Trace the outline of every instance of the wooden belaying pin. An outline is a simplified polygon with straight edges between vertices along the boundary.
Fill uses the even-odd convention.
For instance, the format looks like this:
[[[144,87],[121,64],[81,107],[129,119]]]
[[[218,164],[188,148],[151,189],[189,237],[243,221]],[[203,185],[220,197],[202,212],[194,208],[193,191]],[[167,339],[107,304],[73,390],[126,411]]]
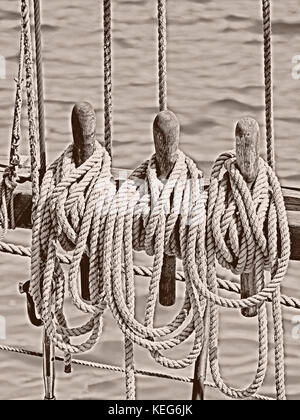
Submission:
[[[239,121],[236,127],[236,152],[237,164],[242,174],[250,189],[257,177],[259,168],[259,153],[260,129],[257,121],[251,118],[244,118]],[[257,293],[256,282],[254,271],[250,273],[245,273],[241,275],[241,297],[244,299],[251,297]],[[242,312],[243,316],[248,317],[253,317],[257,316],[257,307],[243,309]]]
[[[79,103],[74,106],[72,114],[72,127],[74,143],[73,154],[75,163],[78,168],[81,165],[93,155],[96,145],[96,117],[95,112],[91,104],[84,102],[83,103]],[[90,300],[89,281],[89,257],[84,253],[81,263],[81,278],[82,298],[86,300]]]
[[[158,176],[160,180],[165,181],[170,174],[176,162],[178,154],[180,127],[178,120],[174,113],[170,111],[163,111],[158,114],[154,122],[153,130],[156,153],[156,159]],[[174,305],[176,301],[176,257],[165,255],[163,265],[162,274],[160,282],[160,289],[159,300],[161,305],[168,307]]]

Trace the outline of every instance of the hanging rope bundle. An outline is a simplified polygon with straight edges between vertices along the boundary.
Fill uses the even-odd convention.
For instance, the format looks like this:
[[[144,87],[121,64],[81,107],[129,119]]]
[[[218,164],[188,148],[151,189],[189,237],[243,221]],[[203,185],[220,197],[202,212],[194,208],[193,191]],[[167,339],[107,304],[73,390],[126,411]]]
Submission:
[[[100,217],[106,212],[114,193],[115,187],[111,180],[111,161],[107,152],[98,144],[95,152],[90,159],[77,169],[73,157],[73,147],[69,147],[66,151],[47,171],[42,185],[36,220],[33,226],[32,253],[32,275],[30,287],[30,292],[36,305],[37,311],[43,322],[48,336],[54,342],[57,347],[66,353],[76,353],[88,351],[96,344],[102,329],[102,317],[106,307],[103,288],[102,273],[103,256],[99,250],[103,249],[104,233],[103,225],[106,219]],[[75,307],[84,313],[90,315],[91,319],[84,325],[78,328],[68,328],[64,313],[65,286],[66,282],[63,268],[59,260],[58,253],[61,248],[65,251],[72,252],[71,263],[68,273],[68,287]],[[78,283],[80,268],[80,262],[84,252],[88,252],[90,259],[90,280],[91,302],[88,303],[81,298]],[[80,337],[91,333],[88,339],[77,345],[71,345],[72,337]]]
[[[155,156],[149,161],[139,167],[121,187],[112,202],[106,225],[106,240],[104,246],[104,282],[108,304],[121,330],[130,341],[147,349],[156,362],[168,368],[178,369],[190,366],[198,357],[203,341],[203,316],[205,308],[205,300],[198,295],[194,277],[189,274],[195,269],[201,279],[205,278],[206,270],[206,261],[204,244],[205,238],[205,197],[203,191],[203,179],[194,163],[180,151],[174,168],[165,184],[158,179],[156,171],[156,160]],[[164,253],[181,258],[186,276],[186,293],[184,303],[180,312],[172,322],[164,327],[154,327],[156,305],[158,300],[159,284],[161,276]],[[135,319],[135,297],[133,255],[133,250],[144,251],[150,256],[154,256],[153,271],[150,282],[145,313],[144,325]],[[173,349],[190,338],[195,333],[193,348],[189,355],[179,361],[161,355],[162,350]],[[126,360],[127,382],[127,399],[135,398],[133,353],[128,353]],[[124,262],[124,275],[122,278],[122,258]],[[194,264],[193,269],[189,268],[190,264]]]
[[[265,303],[279,287],[287,271],[290,253],[289,229],[280,184],[271,168],[261,159],[259,163],[259,173],[251,192],[236,165],[236,157],[232,154],[223,154],[218,158],[212,170],[208,201],[207,242],[207,258],[208,270],[207,279],[208,287],[202,284],[199,289],[199,293],[210,301],[211,309],[209,355],[212,374],[216,385],[221,391],[230,397],[237,398],[247,398],[256,394],[262,384],[266,374],[268,358],[268,321]],[[226,385],[221,376],[218,358],[219,345],[218,340],[218,306],[229,308],[245,308],[250,307],[259,305],[259,359],[257,371],[254,381],[249,387],[243,390],[236,390]],[[235,300],[227,299],[219,296],[216,272],[216,261],[236,274],[248,273],[255,266],[258,294],[247,299]],[[278,399],[285,399],[284,378],[284,367],[280,361],[283,357],[282,353],[276,356],[276,376]],[[281,314],[273,308],[273,316],[275,324],[275,345],[277,349],[283,333],[276,328],[276,323]],[[264,269],[271,272],[271,280],[268,284],[264,285]]]

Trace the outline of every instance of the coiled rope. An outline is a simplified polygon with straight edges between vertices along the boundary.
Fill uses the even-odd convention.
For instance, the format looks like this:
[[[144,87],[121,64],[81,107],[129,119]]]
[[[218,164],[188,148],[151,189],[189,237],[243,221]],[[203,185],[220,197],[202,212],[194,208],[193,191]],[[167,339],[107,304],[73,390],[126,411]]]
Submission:
[[[21,18],[24,37],[24,52],[25,66],[26,80],[27,100],[29,131],[29,137],[31,161],[31,170],[32,192],[32,216],[34,220],[39,194],[39,175],[38,152],[38,146],[36,126],[36,112],[35,101],[36,97],[34,76],[33,57],[33,51],[31,37],[30,12],[29,0],[21,0]]]
[[[115,184],[111,182],[110,159],[108,153],[97,144],[97,150],[87,162],[76,169],[71,146],[50,168],[46,174],[42,185],[37,214],[33,229],[31,295],[36,305],[37,312],[44,324],[48,336],[65,355],[88,351],[97,343],[102,329],[102,316],[108,304],[115,319],[133,349],[133,342],[148,350],[153,358],[163,366],[178,369],[190,366],[198,357],[203,341],[203,315],[206,301],[198,295],[196,286],[186,266],[194,259],[195,269],[201,278],[206,276],[205,237],[205,196],[203,192],[203,180],[195,164],[181,152],[170,177],[165,185],[156,177],[155,156],[148,162],[141,165],[116,193]],[[172,322],[163,327],[155,328],[154,321],[164,253],[182,258],[186,277],[186,295],[182,309]],[[135,306],[133,250],[146,251],[148,255],[155,256],[145,314],[145,323],[141,324],[135,317]],[[64,313],[65,287],[65,277],[58,254],[60,249],[72,252],[70,268],[68,274],[68,287],[75,307],[86,314],[90,314],[91,318],[86,324],[77,328],[68,328]],[[90,260],[90,276],[91,304],[81,298],[78,283],[81,257],[87,248]],[[161,354],[162,350],[172,350],[195,334],[193,347],[189,355],[180,360],[174,360]],[[132,363],[133,353],[126,351],[126,386],[128,399],[135,399],[135,370]],[[73,337],[80,337],[90,333],[86,341],[76,345],[71,343]],[[122,274],[122,262],[124,258],[124,270]]]
[[[159,80],[159,106],[161,112],[167,110],[167,99],[168,95],[167,80],[167,0],[158,0],[158,58]]]
[[[267,159],[269,165],[274,171],[276,162],[275,157],[275,144],[273,126],[274,126],[273,115],[273,91],[272,68],[272,30],[271,7],[271,0],[263,0],[263,20],[264,42],[264,69],[265,79],[266,127]],[[281,298],[281,290],[279,285],[273,294],[273,303],[272,308],[274,320],[275,339],[275,374],[277,394],[279,399],[285,399],[285,391],[284,387],[285,379],[284,352],[284,334],[282,317]],[[289,234],[287,239],[289,242]]]
[[[193,258],[190,254],[196,254],[195,268],[202,279],[206,268],[204,242],[205,238],[205,206],[202,182],[195,164],[180,151],[173,171],[165,185],[158,179],[156,172],[155,156],[136,170],[127,182],[121,186],[112,203],[106,225],[106,240],[104,246],[104,282],[108,304],[115,319],[121,330],[130,341],[147,349],[156,362],[168,368],[180,369],[191,365],[199,355],[203,341],[203,316],[206,302],[196,293],[196,286],[186,267]],[[182,259],[186,277],[186,294],[183,306],[180,312],[172,322],[164,327],[154,327],[155,311],[158,298],[160,280],[162,271],[163,257],[165,253]],[[135,289],[134,284],[133,250],[144,251],[154,258],[153,268],[146,305],[144,325],[137,321],[134,314]],[[180,360],[174,360],[162,355],[160,351],[172,349],[190,338],[194,334],[193,348],[187,357]],[[132,355],[128,352],[126,361],[127,373],[127,399],[135,398],[135,388],[134,375],[129,377],[129,372],[133,373]],[[122,253],[124,262],[125,297],[123,293],[122,263]]]
[[[208,216],[207,229],[207,240],[208,288],[202,284],[198,291],[211,302],[211,313],[209,355],[211,369],[215,384],[223,393],[233,398],[246,398],[255,394],[261,386],[266,374],[268,358],[268,340],[267,315],[265,303],[271,297],[273,302],[273,316],[275,325],[279,314],[274,312],[274,292],[279,288],[287,270],[290,254],[289,228],[280,184],[271,168],[261,159],[259,163],[259,174],[251,192],[237,167],[236,160],[233,154],[222,154],[216,162],[212,170],[207,212]],[[228,308],[245,308],[259,305],[259,358],[257,372],[251,385],[243,390],[237,390],[226,385],[221,376],[218,358],[218,338],[219,318],[217,305]],[[254,266],[258,293],[247,299],[232,300],[219,296],[216,274],[216,265],[217,261],[224,267],[237,274],[251,272]],[[276,380],[278,399],[285,399],[284,382],[281,363],[276,359]],[[271,281],[265,285],[264,280],[264,269],[271,272]],[[275,346],[277,347],[282,337],[275,327]]]

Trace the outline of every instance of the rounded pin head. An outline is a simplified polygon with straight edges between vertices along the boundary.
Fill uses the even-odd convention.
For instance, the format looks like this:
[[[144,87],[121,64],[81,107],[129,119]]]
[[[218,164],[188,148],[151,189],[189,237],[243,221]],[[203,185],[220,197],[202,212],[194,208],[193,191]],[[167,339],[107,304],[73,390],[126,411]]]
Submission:
[[[96,115],[92,105],[87,102],[83,102],[75,105],[72,112],[72,127],[74,143],[74,158],[78,166],[80,165],[85,161],[93,154],[95,150],[96,134]]]
[[[176,116],[173,112],[169,111],[164,111],[159,113],[155,119],[153,128],[154,140],[155,147],[158,166],[159,171],[161,176],[167,177],[176,162],[178,149],[179,145],[180,129],[180,125],[178,120]]]
[[[259,156],[260,129],[257,121],[252,118],[243,118],[237,123],[236,130],[236,148],[237,164],[241,172],[245,179],[249,183],[254,182],[258,174]]]

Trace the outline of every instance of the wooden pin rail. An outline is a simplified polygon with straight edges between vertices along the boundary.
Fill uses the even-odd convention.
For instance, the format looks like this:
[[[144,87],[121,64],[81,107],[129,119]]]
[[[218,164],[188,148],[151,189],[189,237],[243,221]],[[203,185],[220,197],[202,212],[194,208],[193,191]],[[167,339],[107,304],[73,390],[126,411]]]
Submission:
[[[14,195],[15,220],[17,228],[28,229],[32,229],[31,220],[31,186],[30,182],[25,180],[30,178],[30,169],[28,165],[29,160],[24,158],[23,157],[22,178],[24,182],[18,185]],[[286,208],[288,212],[289,225],[290,229],[292,249],[291,256],[291,260],[296,261],[300,261],[300,189],[297,188],[283,187],[283,192]],[[1,171],[3,173],[7,165],[8,158],[2,156],[0,162],[0,178],[1,176]],[[207,162],[199,163],[199,167],[202,167],[208,176],[210,166]],[[129,173],[128,171],[120,169],[114,169],[113,172],[118,175],[118,173]],[[208,187],[208,183],[206,180],[206,188]]]

